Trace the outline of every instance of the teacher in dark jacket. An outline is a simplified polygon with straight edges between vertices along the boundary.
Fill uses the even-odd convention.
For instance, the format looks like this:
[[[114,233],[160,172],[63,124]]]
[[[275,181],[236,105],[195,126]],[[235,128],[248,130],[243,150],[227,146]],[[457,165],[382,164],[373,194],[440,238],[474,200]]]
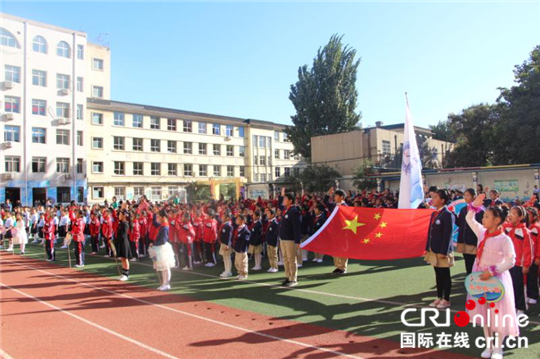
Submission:
[[[478,240],[477,236],[466,222],[466,216],[469,210],[470,210],[468,205],[461,209],[457,218],[458,234],[458,238],[456,251],[463,254],[465,262],[467,274],[471,274],[476,257]],[[465,191],[464,197],[466,204],[473,203],[476,197],[476,190],[470,188]],[[484,210],[478,210],[475,215],[475,219],[478,223],[482,223],[484,212]]]
[[[283,286],[292,287],[297,285],[297,257],[296,255],[301,238],[301,216],[299,210],[294,204],[295,198],[292,193],[286,193],[283,197],[283,202],[282,217],[279,230],[280,243],[284,259],[284,266],[286,279],[282,284]]]

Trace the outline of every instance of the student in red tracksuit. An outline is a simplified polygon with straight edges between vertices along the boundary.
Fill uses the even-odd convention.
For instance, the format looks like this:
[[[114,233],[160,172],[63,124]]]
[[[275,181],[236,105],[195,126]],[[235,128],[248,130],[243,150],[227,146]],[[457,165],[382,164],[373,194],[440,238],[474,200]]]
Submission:
[[[148,232],[149,244],[152,244],[156,240],[158,232],[159,232],[159,226],[155,226],[155,218],[159,210],[157,207],[153,207],[153,212],[149,212],[147,217],[148,227]]]
[[[97,212],[92,212],[90,216],[90,224],[89,222],[91,241],[92,249],[92,253],[93,255],[98,254],[99,250],[99,237],[101,225]]]
[[[193,243],[195,235],[195,231],[191,222],[190,214],[187,211],[182,214],[182,221],[176,223],[178,235],[179,240],[182,246],[183,260],[183,265],[182,270],[193,270],[193,252],[194,250]]]
[[[140,225],[140,235],[139,258],[142,258],[147,256],[147,250],[149,245],[148,236],[148,229],[147,216],[145,211],[141,211],[138,215],[139,217],[138,221]]]
[[[131,261],[137,261],[139,258],[139,244],[141,236],[140,224],[138,218],[140,215],[134,212],[131,223],[129,237],[132,257]]]
[[[527,212],[524,207],[516,206],[511,209],[508,219],[510,220],[504,227],[505,232],[512,240],[516,256],[516,262],[514,267],[510,269],[514,288],[515,303],[518,314],[523,314],[526,309],[524,282],[524,275],[528,274],[532,261],[532,242],[530,236],[530,232],[526,225],[528,218]]]
[[[43,229],[43,234],[45,241],[45,247],[47,255],[47,261],[55,261],[56,259],[54,245],[56,227],[55,229],[54,219],[49,209],[49,211],[46,212],[45,217]]]
[[[84,267],[84,253],[85,255],[84,248],[85,242],[84,229],[85,225],[82,210],[76,210],[75,212],[76,218],[74,222],[72,222],[71,227],[72,240],[75,242],[75,251],[76,263],[75,267]]]
[[[217,222],[215,218],[214,219],[215,213],[213,209],[209,209],[205,216],[203,220],[203,243],[205,251],[207,264],[206,263],[206,267],[214,267],[216,264],[215,247],[215,243],[217,239]]]
[[[199,210],[194,210],[192,214],[192,224],[195,232],[194,243],[194,264],[199,264],[203,261],[202,242],[202,219]]]
[[[103,216],[103,220],[101,228],[102,237],[106,247],[106,253],[105,257],[110,257],[113,255],[110,244],[113,236],[113,219],[111,218],[111,214],[109,210],[108,210],[104,212]]]
[[[527,296],[529,304],[537,304],[539,297],[539,277],[540,253],[540,226],[538,210],[534,207],[531,207],[527,209],[529,217],[529,228],[533,245],[533,260],[527,278]]]
[[[175,255],[176,265],[172,268],[179,268],[181,264],[180,253],[180,245],[178,235],[178,227],[179,215],[177,209],[173,209],[173,210],[169,218],[170,222],[169,223],[169,241],[173,248]]]

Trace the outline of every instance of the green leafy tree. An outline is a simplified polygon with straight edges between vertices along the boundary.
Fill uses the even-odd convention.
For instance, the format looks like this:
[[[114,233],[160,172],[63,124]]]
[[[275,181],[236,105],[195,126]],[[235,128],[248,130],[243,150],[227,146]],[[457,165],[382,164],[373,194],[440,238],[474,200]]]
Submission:
[[[343,177],[334,168],[324,164],[310,164],[301,172],[293,176],[292,181],[290,182],[296,183],[293,190],[298,191],[302,188],[298,185],[302,183],[305,191],[312,192],[325,192],[331,187],[335,186],[335,180]]]
[[[449,124],[448,121],[440,121],[435,125],[429,125],[430,130],[433,132],[433,138],[439,140],[449,142],[454,142],[455,138],[455,133],[452,128]]]
[[[203,201],[209,200],[212,198],[211,194],[210,187],[209,185],[198,182],[191,182],[186,186],[186,190],[188,195],[189,200],[199,201]]]
[[[353,172],[353,185],[360,190],[369,190],[377,188],[377,182],[375,177],[372,176],[375,174],[373,163],[371,160],[366,160]]]
[[[357,102],[356,77],[360,59],[356,60],[356,50],[342,44],[342,36],[333,35],[328,44],[318,50],[317,54],[310,69],[306,64],[298,69],[298,81],[292,85],[289,97],[295,108],[296,114],[291,117],[294,126],[289,127],[285,130],[295,148],[295,152],[300,154],[307,160],[311,160],[311,137],[351,131],[356,128],[361,118],[361,114],[356,112]]]

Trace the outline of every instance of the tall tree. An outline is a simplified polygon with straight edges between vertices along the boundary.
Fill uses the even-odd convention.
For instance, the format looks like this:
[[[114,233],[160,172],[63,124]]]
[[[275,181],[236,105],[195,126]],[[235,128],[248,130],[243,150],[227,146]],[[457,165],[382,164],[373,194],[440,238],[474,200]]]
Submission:
[[[335,180],[343,177],[334,168],[324,164],[309,164],[303,171],[298,174],[293,176],[293,182],[302,183],[306,191],[311,192],[325,192],[331,187],[335,186]]]
[[[306,64],[298,69],[298,81],[292,85],[289,97],[295,108],[296,114],[291,117],[294,126],[289,127],[286,131],[295,148],[295,152],[300,154],[307,160],[311,160],[311,137],[351,131],[355,129],[361,118],[361,114],[356,112],[357,102],[356,77],[360,59],[356,60],[356,50],[342,44],[342,36],[333,35],[328,44],[318,50],[317,54],[310,69]]]
[[[453,130],[449,125],[448,121],[440,121],[435,125],[429,125],[430,130],[433,132],[433,138],[439,140],[443,141],[452,142],[455,140],[455,134]]]
[[[364,162],[356,168],[353,174],[353,184],[357,189],[362,190],[369,190],[377,188],[377,181],[375,175],[374,165],[372,161],[368,159],[369,160],[364,160]]]

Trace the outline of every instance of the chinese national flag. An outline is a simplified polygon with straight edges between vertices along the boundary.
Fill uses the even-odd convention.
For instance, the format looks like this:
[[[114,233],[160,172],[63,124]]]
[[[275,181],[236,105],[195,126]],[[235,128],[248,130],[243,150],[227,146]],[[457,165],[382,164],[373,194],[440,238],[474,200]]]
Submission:
[[[338,257],[367,260],[385,260],[420,257],[425,249],[430,219],[434,210],[414,209],[391,209],[337,206],[320,230],[302,244],[302,249]]]

